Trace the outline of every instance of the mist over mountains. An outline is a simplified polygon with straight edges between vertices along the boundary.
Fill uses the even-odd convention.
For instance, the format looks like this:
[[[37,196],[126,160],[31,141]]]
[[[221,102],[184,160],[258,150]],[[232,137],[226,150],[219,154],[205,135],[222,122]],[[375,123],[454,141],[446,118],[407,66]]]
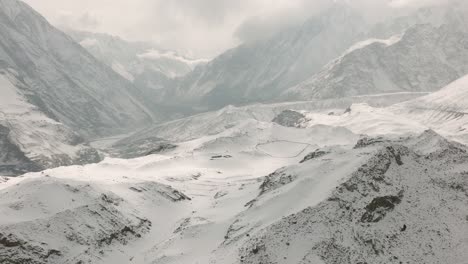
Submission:
[[[245,20],[235,33],[243,42],[211,59],[189,57],[151,42],[133,41],[109,34],[54,26],[25,2],[17,0],[0,0],[0,263],[136,263],[140,264],[239,263],[330,264],[343,263],[463,263],[467,259],[468,203],[468,4],[463,1],[319,1],[281,6],[279,14],[272,15],[273,6],[266,8],[268,15]],[[231,6],[233,14],[244,8],[242,1],[226,3],[222,1],[215,6],[227,12]],[[202,13],[205,2],[190,2],[205,20],[215,19],[212,14]],[[169,5],[185,12],[188,6]],[[294,14],[294,21],[279,23]],[[265,4],[255,1],[248,4],[258,7]],[[41,7],[55,6],[50,0]]]

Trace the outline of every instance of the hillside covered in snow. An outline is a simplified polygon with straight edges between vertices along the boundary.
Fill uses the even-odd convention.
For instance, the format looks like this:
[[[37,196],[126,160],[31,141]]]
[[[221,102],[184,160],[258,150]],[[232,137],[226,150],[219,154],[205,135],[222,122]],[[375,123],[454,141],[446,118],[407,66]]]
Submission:
[[[361,137],[346,129],[321,126],[300,129],[266,124],[252,131],[255,124],[237,128],[228,133],[191,140],[162,155],[153,155],[131,160],[109,159],[94,165],[64,167],[4,180],[0,185],[2,219],[0,225],[0,260],[15,263],[30,260],[40,263],[90,262],[95,263],[232,263],[348,263],[371,260],[375,263],[424,260],[428,263],[438,263],[447,259],[452,263],[462,263],[465,256],[467,184],[467,147],[449,141],[432,131],[409,137]]]
[[[151,120],[155,120],[156,115],[148,110],[141,95],[122,77],[96,59],[69,37],[49,24],[43,17],[23,2],[15,0],[0,0],[0,29],[2,33],[0,51],[1,69],[15,75],[24,85],[17,88],[22,90],[26,100],[51,118],[63,123],[83,135],[93,137],[122,132]]]
[[[0,263],[11,264],[301,264],[403,264],[416,263],[439,264],[466,264],[468,241],[468,5],[460,0],[448,1],[444,4],[405,11],[395,7],[385,20],[372,23],[348,1],[337,1],[299,26],[292,26],[266,40],[245,43],[207,62],[192,60],[145,42],[131,42],[104,34],[67,30],[67,35],[54,27],[28,5],[18,0],[0,0]]]
[[[467,73],[466,66],[466,49],[465,44],[468,25],[465,14],[468,10],[468,5],[462,1],[450,1],[450,4],[429,6],[401,14],[396,12],[383,21],[376,24],[363,17],[360,12],[344,1],[338,1],[322,13],[314,16],[301,25],[286,30],[266,40],[243,44],[222,54],[185,76],[168,85],[164,92],[162,103],[172,107],[181,103],[191,107],[196,112],[219,109],[228,105],[243,105],[252,103],[305,100],[342,97],[377,93],[431,91],[437,90]],[[434,75],[440,76],[434,79]]]
[[[467,24],[457,21],[437,27],[427,24],[413,26],[400,36],[395,36],[386,40],[370,40],[356,44],[347,51],[344,55],[332,62],[321,72],[315,75],[308,80],[286,91],[282,94],[289,99],[309,99],[332,98],[380,93],[435,91],[468,73],[467,63],[468,59],[468,50],[465,44],[468,37]]]

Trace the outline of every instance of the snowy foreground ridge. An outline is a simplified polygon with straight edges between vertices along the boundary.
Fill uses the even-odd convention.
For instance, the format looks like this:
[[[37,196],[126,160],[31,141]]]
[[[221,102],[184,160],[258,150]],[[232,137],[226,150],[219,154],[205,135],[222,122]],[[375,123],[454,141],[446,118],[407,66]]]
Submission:
[[[468,232],[468,159],[466,105],[467,80],[465,76],[436,93],[389,106],[373,107],[362,102],[343,109],[347,101],[317,103],[311,102],[252,106],[241,108],[229,107],[222,110],[181,119],[143,130],[108,146],[106,150],[146,156],[132,159],[107,158],[98,164],[62,167],[16,177],[0,177],[0,263],[188,263],[399,263],[464,263],[468,256],[466,251]]]
[[[356,144],[331,147],[304,147],[277,141],[259,152],[247,145],[242,151],[219,155],[209,154],[213,144],[203,144],[206,150],[166,155],[154,155],[132,160],[107,159],[101,164],[59,168],[14,178],[3,178],[0,184],[0,263],[401,263],[463,263],[467,257],[466,246],[468,234],[468,147],[449,141],[432,131],[427,131],[417,136],[392,138],[378,137],[362,137]],[[301,153],[295,158],[274,158],[272,154],[285,151]],[[343,136],[338,131],[328,131],[330,135]]]

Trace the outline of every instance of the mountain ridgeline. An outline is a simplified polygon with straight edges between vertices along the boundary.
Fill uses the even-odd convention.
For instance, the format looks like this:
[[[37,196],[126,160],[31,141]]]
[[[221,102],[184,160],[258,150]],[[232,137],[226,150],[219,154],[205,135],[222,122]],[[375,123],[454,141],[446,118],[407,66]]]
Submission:
[[[466,263],[468,256],[468,1],[456,0],[419,9],[389,9],[390,15],[377,24],[350,5],[357,1],[337,0],[326,10],[267,39],[245,43],[224,53],[210,61],[190,59],[150,43],[128,41],[110,35],[66,30],[66,34],[50,24],[29,6],[19,0],[0,0],[0,264],[61,264],[65,263],[128,264],[248,264],[353,264]]]
[[[323,106],[340,105],[346,102],[361,102],[367,99],[352,99],[356,96],[395,93],[407,93],[401,97],[397,95],[388,98],[393,104],[397,98],[410,99],[415,95],[437,90],[468,73],[468,23],[464,13],[468,8],[463,2],[416,10],[404,15],[395,15],[377,24],[368,22],[360,12],[346,3],[338,2],[323,12],[310,18],[303,24],[291,27],[267,39],[243,44],[224,53],[210,61],[188,59],[174,52],[160,49],[153,44],[141,42],[129,42],[110,35],[66,30],[70,37],[50,24],[29,6],[17,0],[0,0],[0,28],[3,36],[0,40],[0,71],[3,76],[1,89],[4,99],[0,107],[4,117],[1,124],[7,132],[4,144],[16,146],[32,162],[42,168],[98,160],[94,154],[92,159],[83,158],[80,153],[91,153],[87,141],[97,138],[127,133],[146,126],[144,140],[155,138],[147,146],[172,145],[163,138],[148,133],[159,127],[158,123],[234,105],[275,102],[328,99],[332,101],[315,104]],[[17,162],[5,157],[5,167],[15,170]],[[146,146],[126,146],[130,148],[146,150]],[[32,127],[35,133],[28,133],[24,127]]]
[[[451,4],[417,9],[405,14],[396,14],[379,23],[371,23],[362,16],[360,12],[348,4],[340,2],[335,4],[329,9],[309,19],[302,25],[290,28],[268,39],[245,44],[228,51],[173,82],[166,88],[160,98],[165,99],[160,103],[172,105],[182,104],[193,107],[194,112],[218,109],[231,104],[242,105],[259,102],[263,103],[331,98],[380,93],[432,91],[439,89],[466,74],[468,22],[465,15],[468,10],[468,5],[460,0]],[[441,75],[436,81],[433,77],[436,73]]]
[[[25,85],[17,88],[26,95],[26,101],[38,107],[51,118],[72,128],[77,132],[88,137],[94,137],[125,132],[132,128],[140,126],[149,121],[155,120],[156,114],[148,110],[148,105],[143,104],[143,97],[130,83],[94,57],[68,36],[52,26],[39,14],[22,2],[14,0],[0,0],[0,28],[2,35],[0,42],[0,67],[22,80]]]

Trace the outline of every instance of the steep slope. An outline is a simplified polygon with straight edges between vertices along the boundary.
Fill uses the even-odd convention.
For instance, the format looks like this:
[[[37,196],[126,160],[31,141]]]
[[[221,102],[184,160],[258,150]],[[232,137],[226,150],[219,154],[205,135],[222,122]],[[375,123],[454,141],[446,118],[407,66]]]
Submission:
[[[16,175],[31,171],[39,171],[47,168],[77,164],[83,164],[101,161],[100,155],[92,148],[83,144],[84,140],[66,126],[48,117],[36,107],[27,102],[25,95],[20,88],[26,85],[12,73],[4,70],[0,70],[0,91],[2,96],[0,98],[0,148],[1,152],[0,161],[0,175]]]
[[[177,82],[176,78],[181,78],[191,72],[196,66],[206,64],[208,61],[204,59],[190,59],[180,55],[175,52],[157,48],[154,44],[143,42],[130,42],[123,39],[105,34],[75,31],[68,29],[65,31],[83,47],[101,61],[107,65],[124,78],[131,82],[141,95],[140,98],[151,111],[158,113],[158,117],[168,120],[178,117],[181,114],[190,114],[194,111],[184,109],[179,103],[173,107],[164,107],[154,102],[160,101],[163,105],[165,100],[161,100],[165,89],[170,89]]]
[[[268,177],[260,195],[242,217],[247,221],[237,221],[222,248],[233,248],[242,243],[241,251],[220,250],[217,261],[221,263],[414,263],[464,263],[466,256],[468,224],[466,220],[467,210],[468,165],[466,161],[468,149],[464,146],[448,141],[429,130],[419,137],[381,143],[359,144],[352,152],[362,153],[365,149],[368,153],[359,167],[348,171],[336,185],[323,186],[335,172],[331,171],[327,179],[322,179],[316,167],[324,166],[330,159],[336,163],[335,152],[283,170]],[[263,211],[273,212],[270,208],[275,201],[295,201],[287,203],[297,212],[278,220],[273,224],[257,233],[253,219]],[[283,182],[283,175],[289,175],[289,181]]]
[[[28,101],[39,108],[50,117],[71,127],[81,134],[91,137],[122,132],[153,119],[153,114],[142,103],[143,96],[127,81],[108,67],[98,61],[85,50],[66,35],[53,27],[41,16],[24,3],[16,0],[0,0],[0,30],[3,36],[0,40],[0,67],[14,73],[25,85],[21,87]]]
[[[441,90],[432,94],[413,100],[390,107],[390,111],[400,115],[404,115],[412,119],[418,120],[423,124],[445,135],[468,143],[468,137],[466,136],[468,129],[468,75],[467,75],[450,84]]]
[[[468,34],[467,27],[458,22],[454,22],[437,27],[430,25],[416,25],[407,30],[403,36],[395,36],[387,40],[373,39],[356,44],[347,51],[344,55],[332,62],[321,72],[313,76],[308,80],[285,91],[282,96],[287,99],[295,99],[304,98],[309,99],[332,98],[379,93],[386,93],[406,91],[432,91],[437,90],[468,73]]]
[[[347,5],[337,3],[334,7],[320,15],[313,17],[301,26],[289,29],[267,40],[242,45],[221,55],[203,67],[199,67],[180,81],[175,88],[170,88],[165,98],[166,103],[181,103],[195,105],[197,110],[207,110],[219,108],[231,104],[242,104],[272,100],[284,89],[298,83],[319,70],[332,59],[337,57],[355,42],[359,40],[359,36],[363,34],[366,24],[363,18]]]

